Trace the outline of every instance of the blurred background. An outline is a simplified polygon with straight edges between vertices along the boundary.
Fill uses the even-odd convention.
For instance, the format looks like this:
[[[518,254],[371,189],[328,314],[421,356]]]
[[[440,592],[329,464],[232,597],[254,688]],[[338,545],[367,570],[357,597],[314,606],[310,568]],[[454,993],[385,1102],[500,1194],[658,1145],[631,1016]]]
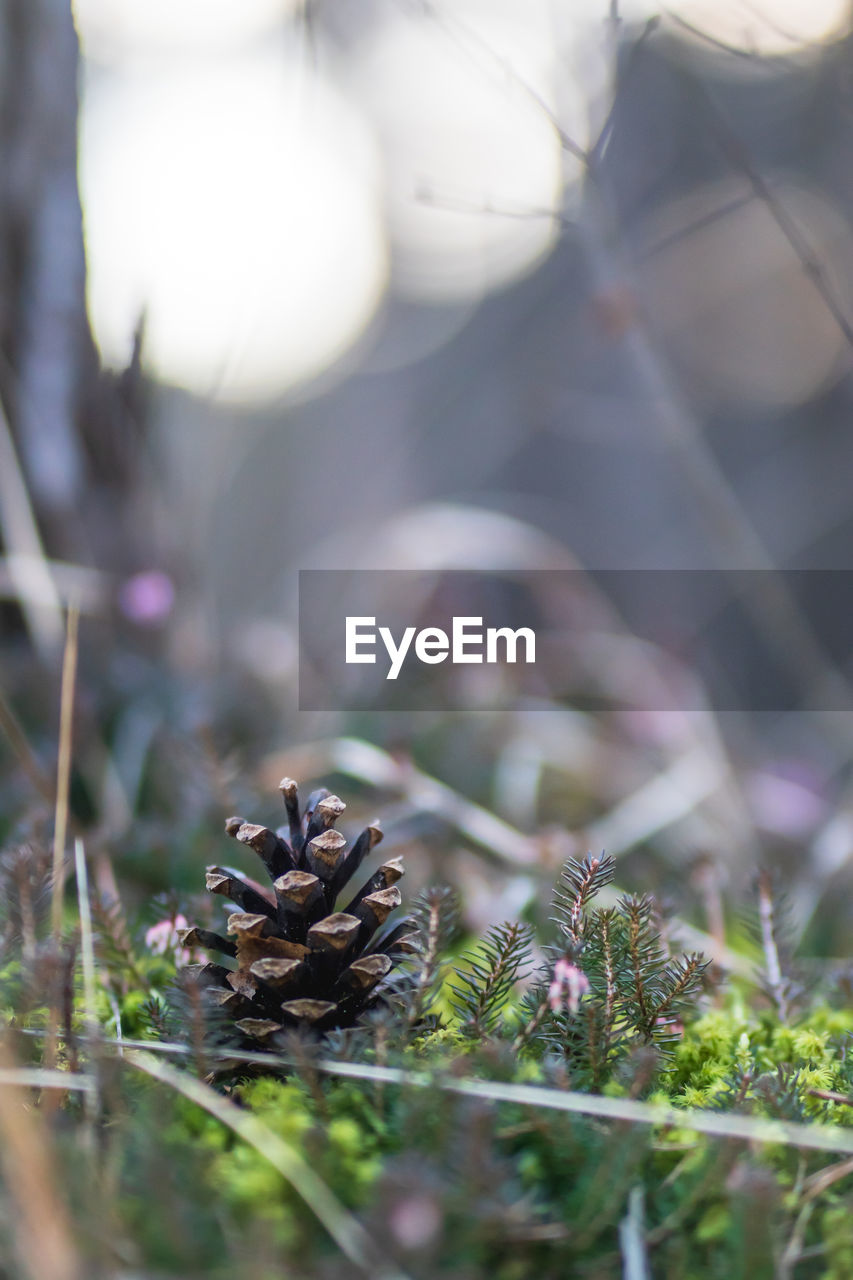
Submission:
[[[847,569],[853,528],[853,57],[849,5],[838,0],[675,0],[664,8],[636,0],[178,0],[0,0],[0,518],[3,664],[0,824],[10,839],[43,819],[54,777],[65,606],[83,610],[72,801],[104,895],[196,891],[205,862],[219,860],[226,812],[273,822],[278,777],[332,781],[363,817],[384,808],[389,842],[413,847],[411,880],[448,879],[462,888],[472,929],[521,911],[547,915],[547,885],[565,855],[605,848],[620,859],[620,888],[656,889],[673,899],[685,928],[722,959],[737,927],[733,906],[762,864],[780,869],[807,952],[848,957],[853,819],[850,663],[827,653],[774,569]],[[600,626],[589,661],[607,708],[523,698],[509,711],[490,713],[463,689],[453,713],[297,712],[296,573],[307,568],[476,569],[501,583],[528,569],[582,568]],[[608,607],[596,571],[655,568],[765,570],[749,611],[753,629],[803,682],[800,712],[661,711],[652,691],[661,669],[697,692],[680,645],[653,654]],[[831,690],[830,711],[810,711],[815,685]]]

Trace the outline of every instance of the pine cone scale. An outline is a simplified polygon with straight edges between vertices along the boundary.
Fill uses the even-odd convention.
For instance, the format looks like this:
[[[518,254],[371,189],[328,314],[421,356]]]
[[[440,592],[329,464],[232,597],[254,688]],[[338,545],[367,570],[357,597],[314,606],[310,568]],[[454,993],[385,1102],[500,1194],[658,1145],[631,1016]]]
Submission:
[[[274,832],[264,827],[254,824],[245,823],[238,829],[234,838],[252,848],[261,859],[269,875],[274,879],[293,869],[295,864],[292,852],[286,842]]]
[[[209,891],[229,898],[239,906],[244,912],[265,914],[274,918],[276,909],[271,901],[226,869],[218,866],[212,866],[207,869],[206,886]]]
[[[396,883],[405,872],[400,858],[389,858],[351,897],[346,910],[335,910],[338,896],[383,835],[377,823],[366,828],[351,845],[334,826],[346,808],[342,800],[323,788],[312,793],[301,814],[296,783],[286,778],[279,784],[286,812],[288,839],[267,827],[234,817],[226,822],[226,834],[257,853],[272,883],[270,893],[225,866],[207,868],[207,890],[230,899],[239,908],[228,917],[227,938],[212,930],[194,928],[186,931],[187,944],[217,951],[237,961],[234,969],[211,963],[196,970],[211,999],[235,1018],[235,1026],[248,1040],[266,1044],[275,1033],[293,1025],[320,1031],[350,1025],[381,996],[384,981],[395,965],[413,951],[413,923],[406,919],[376,940],[375,935],[402,900]]]

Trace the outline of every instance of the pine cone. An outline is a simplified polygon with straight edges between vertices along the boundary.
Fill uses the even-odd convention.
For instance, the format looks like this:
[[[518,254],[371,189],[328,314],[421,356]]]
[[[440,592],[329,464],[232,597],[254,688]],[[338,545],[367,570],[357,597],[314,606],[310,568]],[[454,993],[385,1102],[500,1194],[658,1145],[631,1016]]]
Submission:
[[[348,849],[348,841],[333,827],[347,806],[324,788],[311,793],[301,816],[295,781],[284,779],[280,785],[289,824],[278,832],[231,817],[225,824],[226,833],[256,851],[273,883],[271,891],[247,881],[225,867],[208,867],[205,885],[210,892],[230,898],[240,909],[229,916],[227,930],[233,939],[194,926],[183,933],[183,945],[217,951],[237,960],[233,969],[214,963],[191,967],[191,973],[234,1018],[237,1027],[248,1039],[262,1042],[288,1027],[309,1026],[320,1031],[352,1025],[362,1013],[381,998],[381,986],[396,962],[416,949],[414,923],[407,919],[374,938],[376,932],[402,900],[396,883],[404,873],[401,858],[388,859],[349,900],[345,911],[336,911],[336,901],[367,855],[383,838],[379,825],[368,826]]]

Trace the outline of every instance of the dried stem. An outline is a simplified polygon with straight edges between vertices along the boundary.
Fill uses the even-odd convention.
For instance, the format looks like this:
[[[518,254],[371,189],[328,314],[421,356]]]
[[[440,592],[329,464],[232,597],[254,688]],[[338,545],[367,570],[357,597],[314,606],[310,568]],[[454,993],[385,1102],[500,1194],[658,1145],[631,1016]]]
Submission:
[[[91,1057],[97,1051],[100,1033],[97,1009],[95,955],[86,858],[83,842],[79,838],[75,840],[75,867],[77,887],[81,953],[84,985],[84,1008],[90,1067],[93,1083],[93,1091],[85,1097],[87,1113],[92,1120],[98,1111],[97,1086],[97,1068]]]
[[[822,1100],[829,1101],[840,1105],[853,1106],[853,1097],[831,1090],[816,1088],[808,1088],[807,1093]]]
[[[67,630],[62,672],[60,721],[53,856],[52,932],[54,943],[58,945],[61,934],[65,869],[65,848],[68,825],[74,703],[78,650],[79,609],[76,604],[68,607]]]
[[[722,1144],[701,1175],[672,1211],[648,1234],[648,1244],[655,1246],[680,1229],[692,1210],[704,1197],[710,1188],[717,1187],[722,1182],[729,1167],[734,1164],[740,1153],[740,1149],[733,1144]]]
[[[22,770],[36,791],[48,804],[53,805],[55,801],[55,790],[51,780],[45,772],[32,749],[21,725],[4,693],[0,689],[0,730],[5,734],[13,753],[17,758]]]
[[[786,984],[783,974],[776,939],[776,925],[773,899],[769,874],[762,870],[758,879],[759,916],[762,946],[764,954],[768,985],[774,1001],[780,1021],[785,1022],[789,1012],[786,991]]]
[[[7,1043],[0,1041],[0,1156],[8,1195],[14,1207],[11,1217],[21,1268],[29,1280],[79,1280],[83,1273],[80,1265],[64,1198],[60,1191],[59,1181],[46,1127],[24,1087],[25,1077],[17,1069]],[[39,1085],[53,1084],[52,1076],[60,1073],[36,1072]],[[69,1087],[69,1075],[63,1072],[63,1090]]]
[[[533,1036],[548,1013],[550,1008],[547,998],[542,1000],[530,1018],[517,1035],[513,1043],[513,1052],[517,1053]]]

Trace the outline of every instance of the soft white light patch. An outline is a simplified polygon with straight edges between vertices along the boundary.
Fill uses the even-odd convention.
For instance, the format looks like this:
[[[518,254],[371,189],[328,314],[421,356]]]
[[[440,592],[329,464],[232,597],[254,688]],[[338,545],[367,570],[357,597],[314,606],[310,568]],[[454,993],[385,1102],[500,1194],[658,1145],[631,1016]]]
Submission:
[[[646,225],[637,276],[649,318],[671,360],[691,386],[716,403],[775,411],[804,403],[840,378],[849,366],[849,347],[843,331],[817,284],[765,201],[756,196],[747,180],[733,179],[706,186],[658,210]],[[845,219],[821,194],[785,183],[774,184],[774,193],[799,238],[800,252],[820,263],[831,298],[846,316],[853,318],[853,236]]]
[[[395,285],[409,296],[433,299],[475,297],[526,272],[550,249],[559,227],[549,211],[560,212],[563,159],[558,135],[550,120],[554,47],[546,6],[534,0],[522,5],[503,0],[486,5],[459,0],[454,4],[437,4],[422,14],[392,10],[356,54],[352,70],[354,95],[374,120],[385,151],[389,228],[394,249]]]
[[[84,95],[81,147],[81,180],[89,271],[89,308],[97,341],[107,363],[123,364],[140,313],[146,318],[146,358],[154,375],[200,394],[241,401],[270,399],[333,363],[363,330],[384,291],[386,255],[372,142],[352,108],[296,61],[288,65],[278,53],[176,68],[173,74],[137,74],[108,79]]]
[[[285,17],[300,7],[301,0],[73,0],[73,13],[84,49],[89,56],[110,57],[117,54],[185,47],[203,48],[232,46],[233,42],[253,38],[273,28]]]
[[[849,0],[676,0],[658,5],[646,0],[627,0],[626,15],[630,19],[648,18],[657,13],[672,15],[713,40],[743,52],[767,56],[792,54],[810,45],[841,37],[850,27],[851,8]]]

